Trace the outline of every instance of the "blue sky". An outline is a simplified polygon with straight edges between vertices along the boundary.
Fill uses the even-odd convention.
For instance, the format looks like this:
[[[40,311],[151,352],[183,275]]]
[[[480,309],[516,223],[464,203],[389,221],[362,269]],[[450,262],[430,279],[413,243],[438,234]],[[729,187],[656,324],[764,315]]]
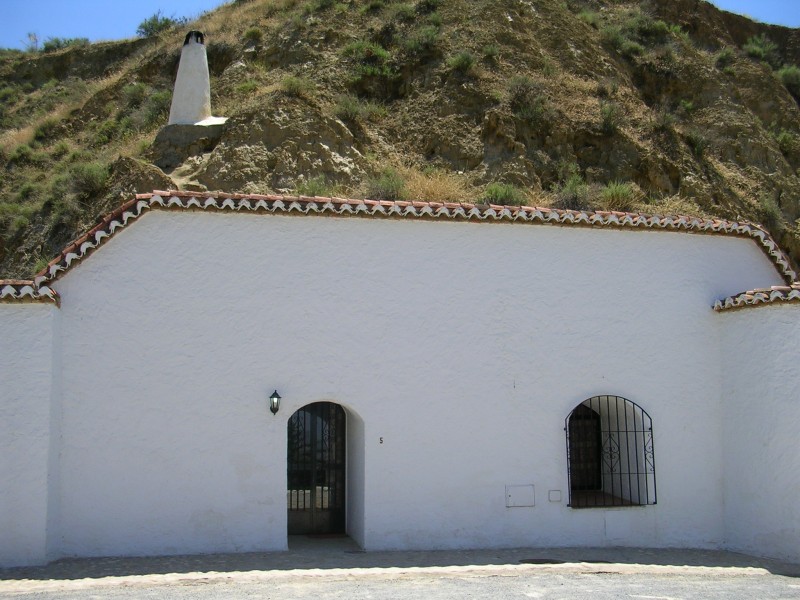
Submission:
[[[134,37],[139,23],[159,10],[167,16],[192,17],[225,3],[223,0],[75,0],[0,0],[0,6],[3,10],[2,34],[0,34],[0,47],[22,48],[26,45],[28,31],[36,33],[40,41],[53,37],[86,37],[93,41]],[[800,28],[800,0],[714,0],[714,4],[729,11],[747,15],[760,21]]]

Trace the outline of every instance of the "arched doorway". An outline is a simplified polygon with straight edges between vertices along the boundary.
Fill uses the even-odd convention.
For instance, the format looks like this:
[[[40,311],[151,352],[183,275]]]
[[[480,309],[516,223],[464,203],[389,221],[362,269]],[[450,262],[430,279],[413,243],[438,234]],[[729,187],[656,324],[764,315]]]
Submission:
[[[647,412],[634,402],[620,396],[602,395],[587,399],[573,409],[566,420],[568,477],[570,497],[569,506],[576,508],[619,506],[639,506],[656,504],[656,487],[652,421]]]
[[[345,533],[346,516],[345,498],[346,491],[346,419],[344,410],[340,405],[328,402],[317,402],[305,406],[294,413],[288,421],[287,440],[287,489],[288,535]]]
[[[600,415],[589,406],[581,404],[574,409],[568,419],[568,445],[570,489],[574,491],[602,490],[602,447]]]

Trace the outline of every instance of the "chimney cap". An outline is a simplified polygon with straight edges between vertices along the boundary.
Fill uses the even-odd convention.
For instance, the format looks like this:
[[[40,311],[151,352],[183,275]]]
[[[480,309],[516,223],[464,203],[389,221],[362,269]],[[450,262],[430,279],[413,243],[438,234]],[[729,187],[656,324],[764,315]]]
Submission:
[[[199,44],[204,44],[204,34],[200,31],[193,30],[188,32],[186,36],[184,41],[184,45],[188,45],[192,39]]]

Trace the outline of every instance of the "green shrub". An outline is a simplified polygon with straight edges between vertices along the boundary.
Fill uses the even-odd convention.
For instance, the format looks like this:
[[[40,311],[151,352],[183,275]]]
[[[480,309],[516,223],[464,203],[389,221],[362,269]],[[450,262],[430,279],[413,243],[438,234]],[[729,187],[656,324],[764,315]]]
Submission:
[[[386,107],[378,102],[370,101],[362,101],[362,117],[366,120],[372,122],[378,122],[384,119],[388,113]]]
[[[281,80],[281,89],[285,95],[301,98],[309,97],[313,94],[314,88],[314,84],[309,80],[303,77],[287,76]]]
[[[540,68],[543,75],[549,78],[555,76],[558,70],[557,65],[554,61],[547,57],[543,57]]]
[[[95,133],[94,142],[97,145],[103,145],[107,144],[116,136],[118,127],[117,122],[111,119],[105,121],[100,125]]]
[[[99,195],[104,189],[109,175],[109,171],[107,166],[98,162],[75,163],[70,169],[71,187],[72,191],[82,197],[87,197]]]
[[[613,135],[619,128],[623,121],[622,112],[618,104],[611,101],[600,101],[601,131],[606,135]]]
[[[369,199],[380,200],[389,200],[393,201],[403,199],[405,190],[405,183],[403,178],[394,168],[386,168],[379,174],[367,180],[367,189],[366,194]]]
[[[786,65],[779,70],[777,74],[783,84],[793,96],[800,98],[800,69],[795,65]]]
[[[556,197],[555,208],[571,210],[587,210],[589,207],[589,187],[579,173],[573,171],[566,179],[556,190]]]
[[[556,112],[550,107],[549,102],[539,86],[527,76],[513,76],[508,84],[509,104],[512,112],[519,118],[542,131],[549,131]]]
[[[361,115],[361,106],[358,98],[348,95],[343,95],[338,98],[334,111],[335,116],[345,122],[355,122]]]
[[[59,121],[53,118],[47,118],[37,126],[34,132],[34,140],[39,142],[47,140],[53,137],[60,125]]]
[[[439,38],[439,30],[437,26],[429,25],[419,29],[411,34],[404,42],[404,49],[411,54],[420,55],[428,52],[434,48]]]
[[[19,203],[28,201],[38,196],[42,191],[42,187],[40,184],[27,181],[20,185],[15,196],[15,201]]]
[[[325,176],[321,175],[298,183],[295,190],[298,195],[311,196],[331,196],[335,187],[329,182]]]
[[[530,97],[538,95],[540,91],[539,86],[528,77],[523,75],[518,75],[512,77],[509,81],[508,87],[509,101],[513,110],[527,103]]]
[[[138,82],[126,85],[122,90],[122,97],[126,107],[129,108],[136,108],[142,105],[147,95],[148,88],[144,83]]]
[[[469,73],[473,68],[475,64],[475,58],[469,51],[461,51],[448,59],[448,66],[454,71],[463,75]]]
[[[495,61],[499,55],[499,48],[494,44],[488,44],[482,48],[483,59],[490,61]]]
[[[188,22],[186,18],[165,17],[159,9],[157,12],[141,22],[137,28],[137,35],[144,38],[153,37],[161,33],[174,27],[182,25]]]
[[[149,150],[152,146],[152,139],[141,139],[137,144],[135,154],[138,156],[144,156]]]
[[[773,68],[778,68],[780,65],[780,57],[777,44],[771,41],[765,33],[749,38],[743,47],[744,52],[751,57],[766,62]]]
[[[81,47],[89,45],[89,39],[84,37],[72,38],[49,37],[44,43],[42,47],[42,52],[51,52],[70,47]]]
[[[254,92],[259,88],[259,84],[253,80],[248,80],[243,82],[236,85],[235,88],[236,93],[244,95],[252,94]]]
[[[428,15],[426,20],[428,24],[437,28],[441,27],[443,22],[441,17],[438,12],[433,12]]]
[[[661,20],[654,19],[640,10],[634,9],[628,13],[622,26],[624,31],[628,37],[640,42],[649,44],[665,42],[671,33],[670,25]]]
[[[599,28],[600,21],[600,17],[598,13],[594,11],[590,10],[583,10],[577,15],[580,19],[595,29]]]
[[[735,58],[735,51],[731,48],[726,46],[721,49],[715,56],[715,65],[718,69],[723,70],[727,67],[730,66]]]
[[[664,42],[670,34],[679,35],[682,31],[680,27],[676,25],[669,25],[661,20],[645,18],[638,21],[637,26],[637,32],[642,38],[649,39],[656,42]]]
[[[154,125],[158,122],[166,119],[169,113],[172,96],[170,91],[162,90],[150,94],[144,103],[141,108],[141,124],[145,127],[150,127]]]
[[[61,140],[53,146],[51,152],[51,156],[56,159],[62,158],[70,152],[71,148],[69,143],[65,140]]]
[[[619,89],[619,84],[617,80],[612,78],[605,78],[597,82],[596,89],[596,96],[603,98],[610,98],[616,95]]]
[[[117,137],[122,138],[126,137],[132,132],[136,130],[134,123],[132,118],[128,116],[124,116],[117,121]]]
[[[8,237],[16,237],[21,235],[29,226],[32,218],[36,213],[38,209],[38,203],[26,202],[21,204],[8,202],[0,203],[0,230],[8,242]]]
[[[631,39],[625,34],[621,28],[615,25],[609,25],[601,28],[601,41],[616,51],[622,56],[629,57],[640,55],[644,53],[644,47],[636,41]]]
[[[601,202],[606,209],[610,210],[628,212],[632,210],[635,198],[635,192],[632,184],[615,181],[607,184],[600,192],[600,198]]]
[[[619,49],[626,40],[622,30],[619,26],[611,24],[603,26],[600,30],[600,36],[601,42],[609,46],[618,51]]]
[[[51,188],[50,194],[43,206],[49,214],[49,219],[52,226],[73,227],[76,225],[81,213],[81,199],[74,195],[67,193],[69,181],[54,181],[54,185]]]
[[[679,111],[687,117],[690,117],[695,110],[694,102],[682,98],[679,102],[678,107]]]
[[[481,198],[483,202],[501,205],[521,205],[525,204],[527,199],[525,193],[519,188],[511,184],[495,182],[487,185]]]
[[[414,7],[410,4],[406,3],[402,3],[395,6],[393,10],[393,16],[395,20],[406,22],[414,20],[416,16],[416,12]]]
[[[442,0],[419,0],[416,5],[416,9],[419,14],[428,14],[433,12],[437,10]]]
[[[19,98],[21,94],[19,89],[12,85],[7,84],[3,84],[3,87],[0,87],[0,104],[4,104],[6,105],[15,103]]]
[[[340,119],[346,122],[353,122],[360,120],[375,122],[379,121],[387,115],[387,110],[383,105],[376,102],[361,100],[353,96],[347,95],[342,95],[337,99],[337,103],[334,110],[335,115]]]
[[[700,158],[703,156],[709,144],[708,140],[699,130],[691,130],[686,135],[686,141],[695,157]]]
[[[244,39],[248,42],[256,44],[261,42],[263,36],[263,32],[260,28],[256,27],[251,27],[245,31],[244,35]]]
[[[779,132],[775,133],[775,138],[780,150],[784,155],[788,155],[794,152],[798,147],[798,136],[791,132],[781,128]]]
[[[67,156],[66,161],[70,163],[75,163],[83,161],[88,161],[92,158],[92,153],[88,151],[84,150],[74,150]]]
[[[380,10],[386,6],[384,0],[368,0],[365,5],[361,7],[360,11],[363,13],[376,12]]]
[[[651,122],[651,126],[654,131],[658,131],[666,133],[670,132],[674,129],[675,119],[674,115],[665,109],[660,109],[656,111],[655,117]]]
[[[9,163],[16,164],[20,164],[43,165],[47,160],[47,156],[40,152],[35,151],[29,144],[20,144],[12,151],[8,159]]]
[[[355,60],[362,64],[369,65],[384,65],[390,59],[390,54],[386,49],[379,45],[368,41],[361,40],[348,44],[343,50],[344,56]]]
[[[28,216],[23,214],[20,214],[15,216],[10,226],[10,231],[12,236],[18,235],[23,231],[28,228],[30,224],[30,220]]]
[[[691,43],[691,39],[688,32],[682,29],[679,25],[675,24],[670,24],[668,27],[669,33],[677,38],[686,44]]]
[[[608,24],[600,28],[601,40],[604,44],[611,47],[621,55],[628,58],[643,54],[645,50],[644,45],[664,44],[671,35],[685,36],[678,26],[672,26],[661,20],[654,19],[637,8],[627,12],[620,24]]]
[[[779,233],[783,228],[783,217],[782,212],[775,198],[767,195],[764,195],[759,198],[759,202],[756,209],[756,213],[759,223],[766,227],[771,233]]]

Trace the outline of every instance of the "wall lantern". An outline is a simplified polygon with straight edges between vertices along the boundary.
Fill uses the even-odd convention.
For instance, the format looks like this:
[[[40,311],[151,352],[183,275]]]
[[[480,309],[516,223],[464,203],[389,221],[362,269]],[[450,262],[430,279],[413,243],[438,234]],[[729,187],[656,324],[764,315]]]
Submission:
[[[273,414],[273,415],[277,413],[279,409],[281,397],[276,389],[269,398],[269,406],[270,410]]]

